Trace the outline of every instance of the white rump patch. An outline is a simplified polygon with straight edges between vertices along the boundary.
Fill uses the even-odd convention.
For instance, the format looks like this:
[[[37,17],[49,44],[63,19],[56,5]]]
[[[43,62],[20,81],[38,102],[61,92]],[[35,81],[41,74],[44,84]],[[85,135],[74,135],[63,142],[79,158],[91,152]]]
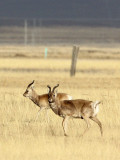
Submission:
[[[72,100],[72,96],[68,95],[66,96],[68,96],[68,100]]]
[[[92,107],[94,110],[94,116],[98,114],[97,113],[99,112],[99,104],[102,102],[98,101],[96,101],[92,103]]]

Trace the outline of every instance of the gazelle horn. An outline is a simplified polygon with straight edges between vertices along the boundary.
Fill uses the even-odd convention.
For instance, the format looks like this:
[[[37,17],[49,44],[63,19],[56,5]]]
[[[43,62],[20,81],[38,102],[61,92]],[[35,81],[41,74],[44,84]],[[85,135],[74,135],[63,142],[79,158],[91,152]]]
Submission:
[[[49,88],[49,92],[51,92],[51,88],[48,84],[47,87]]]
[[[28,88],[32,85],[33,85],[35,81],[33,79],[33,82],[29,84],[27,88]]]
[[[55,88],[56,88],[60,85],[58,84],[54,87],[53,88],[52,92],[54,92]]]

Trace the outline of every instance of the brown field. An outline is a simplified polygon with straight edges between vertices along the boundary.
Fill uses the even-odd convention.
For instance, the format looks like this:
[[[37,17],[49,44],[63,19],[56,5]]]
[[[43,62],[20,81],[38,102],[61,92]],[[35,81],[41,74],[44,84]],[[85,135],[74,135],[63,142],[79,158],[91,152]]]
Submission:
[[[120,110],[120,63],[118,59],[120,50],[118,49],[95,49],[97,52],[92,53],[93,48],[83,48],[87,56],[81,55],[78,60],[76,76],[71,78],[69,71],[71,64],[71,55],[72,47],[58,49],[58,54],[57,56],[57,49],[53,49],[56,53],[54,53],[55,57],[51,53],[47,59],[43,59],[43,55],[36,58],[37,48],[35,54],[31,49],[27,50],[15,47],[19,54],[24,52],[25,57],[15,56],[14,51],[7,49],[5,46],[0,48],[0,93],[0,137],[0,160],[37,160],[41,159],[46,160],[89,160],[120,160]],[[62,119],[54,114],[50,109],[48,112],[49,122],[47,122],[46,112],[42,111],[36,123],[34,120],[39,109],[39,108],[32,103],[29,99],[23,97],[22,95],[26,88],[26,86],[34,79],[36,82],[35,90],[40,94],[46,93],[47,89],[46,84],[53,86],[60,83],[59,92],[65,92],[72,95],[75,99],[77,98],[93,100],[99,100],[103,102],[100,106],[100,110],[98,117],[103,125],[103,138],[100,134],[99,127],[95,123],[91,121],[91,127],[87,133],[82,137],[81,136],[86,126],[84,120],[78,119],[71,119],[68,124],[68,137],[64,137],[61,123]],[[7,52],[6,59],[3,53],[3,51]],[[66,49],[70,54],[64,54]],[[91,55],[86,51],[91,51]],[[24,50],[21,52],[18,49]],[[26,54],[30,52],[29,56]]]

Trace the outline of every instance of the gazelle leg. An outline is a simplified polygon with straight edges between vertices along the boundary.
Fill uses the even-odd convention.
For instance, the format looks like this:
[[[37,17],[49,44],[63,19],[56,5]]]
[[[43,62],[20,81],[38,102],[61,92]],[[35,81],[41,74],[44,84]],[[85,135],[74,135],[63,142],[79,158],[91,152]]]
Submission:
[[[98,124],[100,128],[101,136],[103,135],[102,125],[100,121],[99,121],[97,117],[90,117],[92,118],[89,118]]]
[[[47,124],[49,121],[48,110],[47,108],[46,110],[46,114]]]
[[[82,116],[85,121],[87,125],[87,127],[83,133],[82,136],[83,136],[90,127],[90,125],[89,118],[83,115]]]
[[[42,109],[43,111],[43,108],[39,108],[41,109],[39,110],[35,119],[35,123],[36,122],[41,111]]]
[[[63,120],[62,125],[64,132],[64,136],[67,136],[66,132],[67,122],[68,118],[69,120],[69,116],[66,116]]]

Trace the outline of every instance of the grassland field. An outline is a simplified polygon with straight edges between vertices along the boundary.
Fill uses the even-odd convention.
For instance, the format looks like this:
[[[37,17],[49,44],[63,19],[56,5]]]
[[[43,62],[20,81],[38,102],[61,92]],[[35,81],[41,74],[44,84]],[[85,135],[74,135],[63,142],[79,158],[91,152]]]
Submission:
[[[23,47],[17,46],[9,47],[11,46],[2,46],[0,49],[0,120],[0,160],[78,160],[120,160],[120,83],[120,68],[119,55],[120,49],[110,49],[90,48],[86,47],[82,48],[77,63],[77,71],[75,77],[71,77],[69,72],[71,64],[71,57],[72,47],[55,47],[48,48],[49,52],[48,58],[45,59],[43,55],[44,48],[34,48],[28,47],[27,49]],[[100,134],[99,127],[95,123],[91,121],[91,127],[87,133],[82,137],[81,136],[86,126],[84,120],[78,119],[70,119],[68,123],[68,137],[63,137],[62,119],[56,115],[49,109],[48,111],[49,123],[47,120],[46,112],[42,111],[37,121],[35,123],[35,118],[39,108],[27,98],[23,97],[23,94],[27,86],[32,80],[35,80],[35,89],[38,94],[47,93],[47,85],[55,86],[58,82],[60,85],[58,91],[67,93],[73,96],[74,100],[77,98],[91,100],[98,100],[102,101],[98,115],[98,117],[103,126],[103,138]],[[41,55],[38,53],[41,52]]]

